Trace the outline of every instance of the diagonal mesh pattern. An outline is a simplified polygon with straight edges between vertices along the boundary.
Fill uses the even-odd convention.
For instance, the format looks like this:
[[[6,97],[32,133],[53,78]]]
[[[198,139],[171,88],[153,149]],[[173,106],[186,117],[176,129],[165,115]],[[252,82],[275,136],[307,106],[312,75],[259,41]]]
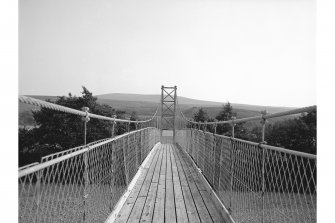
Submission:
[[[107,139],[96,142],[42,158],[42,163],[28,166],[19,170],[19,222],[102,222],[109,216],[118,200],[122,196],[133,177],[146,156],[158,141],[159,137],[159,130],[153,127],[149,127],[118,136],[112,139]]]
[[[285,149],[223,136],[194,129],[178,129],[176,137],[176,142],[189,154],[203,174],[223,204],[228,210],[233,219],[238,222],[316,222],[316,156],[309,154],[297,152]]]

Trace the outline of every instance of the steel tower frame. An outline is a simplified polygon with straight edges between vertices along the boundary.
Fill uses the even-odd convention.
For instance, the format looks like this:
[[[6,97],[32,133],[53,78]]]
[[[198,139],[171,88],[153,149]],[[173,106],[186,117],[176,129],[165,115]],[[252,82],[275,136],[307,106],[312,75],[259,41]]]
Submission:
[[[176,130],[175,125],[176,104],[177,96],[177,86],[171,87],[165,87],[163,84],[161,87],[161,130],[160,134],[162,139],[162,137],[164,124],[163,122],[167,123],[169,127],[172,127],[173,131],[173,141],[175,144],[175,134]],[[171,124],[171,116],[173,120]]]

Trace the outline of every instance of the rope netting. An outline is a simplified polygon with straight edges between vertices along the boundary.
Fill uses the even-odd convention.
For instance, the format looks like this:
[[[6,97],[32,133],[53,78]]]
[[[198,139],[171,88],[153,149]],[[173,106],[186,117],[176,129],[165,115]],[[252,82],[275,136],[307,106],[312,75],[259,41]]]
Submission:
[[[267,145],[263,143],[256,143],[235,138],[223,136],[206,131],[205,125],[209,123],[198,123],[188,120],[179,109],[177,123],[178,130],[176,136],[176,143],[180,145],[189,155],[193,160],[209,183],[219,199],[228,211],[234,222],[316,222],[316,174],[317,170],[316,161],[317,156],[309,154]],[[315,106],[283,113],[282,115],[295,114],[315,109]],[[236,119],[230,121],[210,123],[216,126],[223,123],[237,123],[241,120]],[[263,119],[264,116],[250,118],[250,120]],[[269,117],[278,117],[276,113]]]
[[[206,131],[207,125],[231,124],[253,120],[263,120],[263,126],[266,119],[315,110],[315,106],[308,107],[280,113],[263,115],[249,118],[207,123],[198,123],[187,119],[177,105],[178,111],[176,115],[174,124],[176,128],[175,140],[191,157],[211,186],[233,219],[237,222],[316,222],[316,155],[308,154],[271,146],[261,143],[256,143],[212,133]],[[134,123],[138,124],[143,128],[112,138],[102,139],[86,145],[80,146],[42,157],[41,163],[33,163],[19,169],[19,222],[96,222],[103,221],[107,218],[133,178],[141,164],[156,143],[161,140],[159,129],[159,118],[155,114],[152,118],[142,121],[134,121],[119,119],[97,115],[57,105],[36,99],[20,96],[21,102],[85,117],[101,119],[105,121]]]
[[[19,96],[19,101],[25,103],[81,116],[111,121],[114,123],[121,122],[134,123],[142,128],[111,138],[103,139],[84,145],[69,149],[42,157],[40,162],[36,162],[19,168],[18,184],[19,188],[19,222],[102,222],[106,220],[116,204],[122,196],[144,160],[156,143],[160,141],[157,112],[150,119],[142,121],[134,121],[112,118],[93,114],[73,109],[47,102],[23,96]],[[89,119],[85,119],[87,123]]]
[[[64,112],[70,114],[78,115],[79,116],[92,118],[109,121],[117,122],[134,123],[138,124],[149,123],[153,123],[153,121],[156,121],[158,108],[157,108],[155,113],[150,119],[144,120],[138,120],[134,121],[125,119],[119,119],[111,117],[108,117],[100,115],[90,113],[87,111],[82,111],[70,108],[56,104],[49,102],[29,97],[25,96],[19,96],[19,102],[36,106],[53,110],[58,111]]]
[[[135,131],[98,143],[92,143],[66,152],[62,155],[49,156],[42,158],[44,162],[21,170],[19,173],[19,222],[101,222],[105,220],[112,211],[115,205],[126,190],[128,185],[136,173],[139,167],[153,147],[159,140],[159,132],[157,128],[150,127]]]

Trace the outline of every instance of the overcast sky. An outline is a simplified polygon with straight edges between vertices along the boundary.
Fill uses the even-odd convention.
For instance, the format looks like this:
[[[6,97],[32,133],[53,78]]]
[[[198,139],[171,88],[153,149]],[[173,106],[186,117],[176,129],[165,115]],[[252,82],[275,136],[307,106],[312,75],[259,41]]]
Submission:
[[[187,1],[175,0],[164,1],[86,0],[19,0],[19,94],[58,95],[65,95],[70,92],[79,96],[82,84],[95,94],[116,93],[160,94],[161,85],[178,86],[178,95],[205,100],[250,104],[284,106],[306,106],[316,104],[315,63],[315,19],[316,13],[315,0],[191,0]]]

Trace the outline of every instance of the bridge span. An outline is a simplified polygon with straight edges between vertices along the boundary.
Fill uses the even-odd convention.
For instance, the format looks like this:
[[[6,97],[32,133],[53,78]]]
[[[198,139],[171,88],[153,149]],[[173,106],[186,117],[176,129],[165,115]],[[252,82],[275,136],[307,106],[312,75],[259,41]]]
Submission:
[[[316,159],[316,155],[299,152],[265,144],[265,127],[267,119],[316,110],[314,106],[273,114],[264,113],[259,116],[213,123],[199,123],[187,119],[178,106],[177,87],[162,87],[161,109],[147,120],[133,121],[93,114],[86,108],[82,111],[23,96],[18,97],[20,102],[34,105],[83,117],[85,128],[83,145],[43,157],[41,161],[19,168],[18,180],[19,190],[19,222],[191,222],[316,222]],[[263,125],[263,140],[259,144],[236,138],[219,135],[206,130],[209,125],[216,127],[221,124],[230,124],[234,134],[234,124],[252,120],[260,120]],[[112,137],[86,144],[86,129],[90,119],[99,119],[111,122]],[[114,128],[117,123],[135,123],[136,129],[117,136],[114,135]]]
[[[185,152],[180,148],[173,144],[162,144],[158,143],[154,149],[147,163],[143,167],[142,171],[136,183],[129,196],[116,216],[110,216],[115,219],[115,222],[202,222],[231,222],[228,214],[217,207],[211,198],[211,192],[210,187],[205,187],[206,183],[201,179],[199,171]]]

